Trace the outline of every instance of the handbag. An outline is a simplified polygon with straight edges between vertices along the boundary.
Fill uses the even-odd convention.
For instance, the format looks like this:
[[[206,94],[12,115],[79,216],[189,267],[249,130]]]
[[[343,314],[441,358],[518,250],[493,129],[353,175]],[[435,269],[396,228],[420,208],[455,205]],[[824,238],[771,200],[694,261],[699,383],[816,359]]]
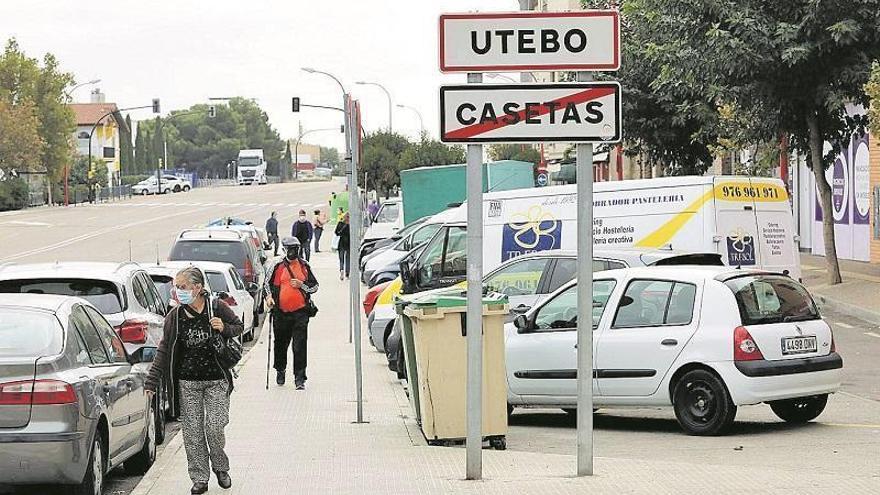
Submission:
[[[218,362],[220,366],[226,369],[233,369],[241,360],[243,350],[241,344],[234,338],[227,338],[220,334],[215,332],[211,340],[211,344]],[[209,297],[208,306],[208,313],[209,321],[213,316],[213,308],[217,301],[213,297]]]
[[[331,243],[331,249],[335,250],[339,250],[338,249],[340,238],[340,236],[334,233]]]
[[[310,294],[309,294],[300,288],[300,290],[303,294],[305,299],[306,304],[305,307],[306,313],[310,318],[316,316],[318,312],[318,308],[312,300]],[[288,263],[285,263],[285,266],[291,278],[295,278],[295,277]]]

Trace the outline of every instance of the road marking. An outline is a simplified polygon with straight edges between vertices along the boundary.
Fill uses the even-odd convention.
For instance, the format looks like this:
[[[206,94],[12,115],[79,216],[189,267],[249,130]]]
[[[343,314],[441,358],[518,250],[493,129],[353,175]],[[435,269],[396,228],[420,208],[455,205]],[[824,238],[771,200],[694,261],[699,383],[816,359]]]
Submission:
[[[873,337],[880,338],[880,334],[878,334],[874,332],[865,332],[865,335],[871,336]]]
[[[854,326],[846,323],[840,322],[839,322],[834,323],[838,326],[849,329],[855,328]]]
[[[313,208],[322,207],[324,203],[320,203],[312,205]]]
[[[9,225],[30,226],[37,226],[46,227],[51,226],[51,224],[43,222],[26,221],[18,220],[8,221],[4,223]],[[92,218],[97,218],[96,216]]]
[[[842,427],[860,428],[875,429],[880,429],[880,424],[857,424],[835,423],[820,423],[827,426]]]

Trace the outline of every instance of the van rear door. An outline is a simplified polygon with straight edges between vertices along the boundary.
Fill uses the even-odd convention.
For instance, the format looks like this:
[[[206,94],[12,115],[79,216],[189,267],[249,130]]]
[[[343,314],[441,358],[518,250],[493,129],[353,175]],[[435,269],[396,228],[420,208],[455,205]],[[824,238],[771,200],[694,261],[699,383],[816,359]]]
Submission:
[[[757,229],[757,248],[759,252],[760,266],[765,270],[782,273],[787,273],[796,280],[800,280],[801,275],[798,251],[794,238],[794,223],[787,192],[780,180],[772,179],[751,178],[752,186],[755,193],[754,200]]]
[[[760,266],[760,251],[756,246],[756,241],[758,234],[752,186],[749,178],[731,177],[717,177],[715,181],[714,194],[716,222],[716,237],[720,242],[719,251],[725,264],[734,267],[753,267]]]

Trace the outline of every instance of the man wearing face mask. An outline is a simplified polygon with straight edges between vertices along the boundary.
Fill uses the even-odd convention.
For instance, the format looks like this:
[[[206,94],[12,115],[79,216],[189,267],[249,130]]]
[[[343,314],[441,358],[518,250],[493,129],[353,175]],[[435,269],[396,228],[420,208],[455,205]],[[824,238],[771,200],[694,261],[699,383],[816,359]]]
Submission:
[[[307,357],[307,342],[308,324],[310,316],[309,304],[311,296],[318,291],[319,285],[307,261],[302,258],[303,246],[296,237],[285,237],[281,243],[286,257],[275,262],[268,272],[264,288],[267,308],[271,309],[275,336],[274,367],[277,373],[276,381],[278,385],[284,385],[287,362],[287,349],[292,343],[294,380],[297,391],[305,389]]]
[[[310,261],[310,245],[314,234],[312,224],[308,221],[305,210],[300,210],[298,220],[293,225],[291,231],[291,235],[299,240],[303,256],[306,261]]]

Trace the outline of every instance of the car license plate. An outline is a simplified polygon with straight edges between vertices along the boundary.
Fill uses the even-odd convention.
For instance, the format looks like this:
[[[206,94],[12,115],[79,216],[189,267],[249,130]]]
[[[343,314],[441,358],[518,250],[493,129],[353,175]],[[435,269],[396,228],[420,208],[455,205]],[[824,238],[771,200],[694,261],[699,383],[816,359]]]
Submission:
[[[816,336],[804,336],[802,337],[791,337],[782,339],[782,354],[787,355],[809,353],[817,352],[817,340]]]

